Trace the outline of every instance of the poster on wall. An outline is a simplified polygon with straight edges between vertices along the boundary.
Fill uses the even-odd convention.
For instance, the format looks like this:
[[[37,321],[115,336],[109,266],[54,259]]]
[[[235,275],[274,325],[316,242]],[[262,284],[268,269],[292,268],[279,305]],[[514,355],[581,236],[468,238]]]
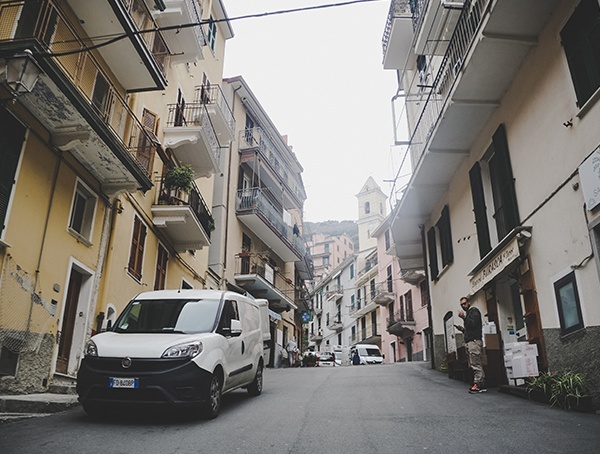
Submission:
[[[585,200],[586,208],[590,211],[600,204],[600,146],[580,165],[579,170],[579,174]]]

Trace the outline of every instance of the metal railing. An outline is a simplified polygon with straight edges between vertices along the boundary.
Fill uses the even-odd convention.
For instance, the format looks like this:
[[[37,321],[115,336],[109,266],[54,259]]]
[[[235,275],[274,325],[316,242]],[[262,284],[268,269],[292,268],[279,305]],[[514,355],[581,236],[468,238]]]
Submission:
[[[415,0],[392,0],[390,6],[382,40],[383,55],[385,55],[387,51],[391,34],[393,23],[395,19],[400,17],[412,15],[412,6]]]
[[[404,309],[400,309],[391,314],[387,319],[387,326],[389,327],[395,324],[400,323],[405,323],[414,324],[414,318],[412,309],[405,311]]]
[[[257,151],[272,170],[282,181],[290,192],[297,198],[299,202],[305,199],[302,189],[303,185],[293,172],[290,171],[286,163],[278,157],[284,153],[275,146],[274,142],[269,136],[263,128],[257,127],[241,130],[239,136],[239,148],[240,152],[247,150]]]
[[[486,14],[492,0],[475,0],[471,2],[466,1],[465,6],[461,12],[446,52],[441,62],[439,70],[432,84],[432,88],[427,97],[410,139],[410,150],[413,168],[416,168],[428,142],[441,116],[453,87],[457,79],[465,59],[474,41],[475,36]],[[416,78],[409,90],[410,93],[416,93],[420,91],[416,85],[420,83]],[[429,0],[422,0],[423,4]]]
[[[213,105],[219,108],[230,131],[233,133],[235,126],[235,121],[233,112],[226,99],[219,85],[211,84],[207,86],[203,85],[195,88],[195,102],[208,105]]]
[[[191,13],[193,17],[193,22],[200,24],[201,20],[201,15],[198,9],[196,0],[185,0],[188,9]],[[200,44],[203,47],[207,45],[207,39],[202,26],[199,25],[192,28],[197,40]]]
[[[271,265],[268,259],[262,255],[264,254],[243,252],[236,255],[235,260],[235,275],[257,275],[263,278],[268,283],[291,301],[294,301],[295,295],[295,287],[292,281],[279,271],[278,267]]]
[[[0,2],[0,42],[5,41],[36,40],[51,53],[69,53],[58,57],[50,57],[61,69],[77,90],[78,94],[82,96],[93,109],[101,120],[149,177],[152,169],[152,157],[158,145],[156,138],[144,128],[141,122],[130,108],[92,53],[87,50],[86,39],[82,37],[63,11],[51,0],[36,4],[36,10],[28,11],[28,27],[18,25],[18,19],[27,1]]]
[[[168,104],[168,115],[166,123],[166,127],[191,127],[200,128],[206,138],[209,151],[214,157],[217,163],[220,163],[221,157],[221,149],[217,137],[210,120],[206,105],[199,102],[186,104]]]
[[[201,194],[194,182],[191,191],[186,191],[178,188],[176,189],[167,187],[164,183],[164,179],[159,179],[160,188],[156,196],[156,205],[166,205],[189,206],[198,221],[206,232],[208,238],[210,239],[211,233],[214,228],[214,219],[201,195]]]

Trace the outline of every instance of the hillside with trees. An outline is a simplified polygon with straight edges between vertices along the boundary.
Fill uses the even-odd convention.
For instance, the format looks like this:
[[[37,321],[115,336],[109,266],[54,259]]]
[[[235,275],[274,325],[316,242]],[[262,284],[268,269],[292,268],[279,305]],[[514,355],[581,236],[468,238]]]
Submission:
[[[345,233],[352,238],[352,239],[356,249],[358,246],[358,226],[355,221],[348,220],[342,221],[336,221],[328,220],[330,221],[314,222],[305,221],[304,224],[305,235],[307,236],[312,233],[318,233],[331,236],[338,236]]]

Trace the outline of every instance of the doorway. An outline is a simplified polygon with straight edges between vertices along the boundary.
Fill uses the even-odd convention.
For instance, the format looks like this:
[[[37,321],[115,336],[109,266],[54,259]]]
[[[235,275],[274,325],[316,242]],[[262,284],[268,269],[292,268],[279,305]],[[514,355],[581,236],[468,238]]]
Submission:
[[[86,326],[88,318],[88,304],[91,293],[92,273],[73,263],[69,275],[67,286],[67,292],[59,328],[59,335],[58,350],[55,369],[57,373],[68,375],[74,375],[77,370],[82,351],[85,338]]]

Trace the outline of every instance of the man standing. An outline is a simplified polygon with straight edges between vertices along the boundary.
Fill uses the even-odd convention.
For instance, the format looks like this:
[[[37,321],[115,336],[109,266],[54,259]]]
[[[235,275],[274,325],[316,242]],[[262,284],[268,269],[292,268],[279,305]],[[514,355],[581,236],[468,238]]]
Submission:
[[[474,382],[472,386],[468,391],[470,393],[481,393],[487,390],[484,384],[484,372],[481,359],[483,349],[482,336],[482,317],[480,312],[477,308],[473,306],[467,297],[462,297],[460,300],[461,311],[457,315],[464,320],[464,327],[457,326],[458,329],[464,333],[464,340],[469,357],[469,361],[474,373]]]
[[[287,343],[286,348],[288,355],[289,367],[293,367],[295,363],[295,357],[297,350],[297,346],[296,341],[294,337],[292,337],[290,341]]]

